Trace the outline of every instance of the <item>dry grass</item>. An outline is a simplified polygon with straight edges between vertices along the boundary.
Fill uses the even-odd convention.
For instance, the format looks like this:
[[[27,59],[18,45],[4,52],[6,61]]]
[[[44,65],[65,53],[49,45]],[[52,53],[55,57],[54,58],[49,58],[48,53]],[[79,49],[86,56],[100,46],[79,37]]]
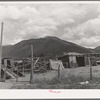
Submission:
[[[90,81],[89,72],[89,67],[85,67],[77,68],[69,69],[61,70],[61,73],[60,80],[57,76],[57,71],[52,71],[44,74],[34,75],[34,83],[32,84],[27,83],[23,84],[16,84],[11,88],[14,89],[99,89],[100,87],[100,66],[94,66],[93,69],[93,79],[94,80]],[[80,84],[81,82],[85,82],[88,81],[90,82],[87,84]]]
[[[88,78],[81,77],[77,76],[78,77],[69,74],[68,78],[67,76],[66,78],[63,74],[60,78],[60,79],[57,77],[55,77],[50,80],[49,80],[45,78],[40,80],[36,79],[35,79],[33,84],[30,84],[16,85],[11,88],[24,89],[67,89],[76,88],[80,88],[79,86],[81,85],[78,83],[85,81],[89,80],[88,79]],[[81,87],[82,89],[83,87],[84,86]],[[86,84],[85,86],[87,86]]]

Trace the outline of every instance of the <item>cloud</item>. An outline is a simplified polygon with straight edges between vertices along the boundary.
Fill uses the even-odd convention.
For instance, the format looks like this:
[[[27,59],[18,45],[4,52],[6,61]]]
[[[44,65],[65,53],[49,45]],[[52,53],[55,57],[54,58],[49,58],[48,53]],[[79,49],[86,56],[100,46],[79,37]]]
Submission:
[[[99,38],[100,40],[100,34],[99,36],[100,30],[100,9],[100,4],[24,4],[26,5],[20,4],[1,4],[0,7],[0,16],[0,22],[3,21],[4,21],[4,39],[3,44],[13,44],[25,39],[36,38],[45,36],[49,35],[52,36],[56,36],[65,40],[73,42],[86,47],[94,47],[99,45],[100,43]]]
[[[56,31],[59,25],[60,26],[66,24],[74,23],[74,19],[73,19],[69,17],[67,19],[68,14],[63,12],[67,12],[66,11],[65,7],[61,6],[60,9],[56,4],[56,8],[54,5],[52,9],[52,5],[48,5],[50,6],[46,8],[45,5],[41,10],[40,8],[42,7],[38,7],[38,9],[33,6],[34,7],[26,6],[21,8],[21,9],[15,6],[7,6],[7,4],[5,8],[5,6],[0,7],[3,8],[0,10],[4,9],[3,12],[4,13],[2,17],[3,17],[5,25],[5,32],[4,37],[9,39],[6,40],[10,40],[8,42],[11,40],[14,41],[14,39],[17,39],[21,37],[23,39],[28,39],[34,37],[32,38],[36,37],[40,37],[43,36],[41,37],[48,35],[52,35],[55,33],[52,31]],[[50,12],[48,12],[48,10],[50,7]],[[14,43],[13,41],[12,43]]]
[[[75,42],[86,47],[92,47],[99,46],[100,40],[100,17],[96,17],[98,18],[91,19],[87,21],[86,22],[79,25],[75,27],[71,28],[65,28],[65,34],[61,37],[64,38],[70,41],[74,42],[77,41]]]

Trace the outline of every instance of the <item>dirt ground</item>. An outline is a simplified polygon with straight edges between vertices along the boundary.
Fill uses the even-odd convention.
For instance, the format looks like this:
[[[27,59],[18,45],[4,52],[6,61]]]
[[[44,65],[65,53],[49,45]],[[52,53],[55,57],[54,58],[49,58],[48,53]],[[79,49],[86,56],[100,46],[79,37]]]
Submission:
[[[67,77],[69,75],[81,76],[85,77],[89,77],[90,73],[90,67],[88,66],[84,67],[72,68],[60,70],[60,75],[62,76],[66,76]],[[30,74],[26,74],[25,77],[19,78],[18,77],[18,81],[16,84],[16,79],[5,80],[7,81],[5,82],[0,82],[0,89],[8,89],[12,87],[14,85],[16,85],[29,84],[30,78]],[[51,71],[49,71],[45,73],[35,73],[33,77],[34,77],[34,81],[36,79],[41,80],[46,79],[50,80],[58,75],[57,71],[53,70]],[[100,77],[100,65],[98,66],[92,66],[92,73],[93,77]]]
[[[10,89],[13,85],[13,83],[9,82],[0,82],[0,89]]]

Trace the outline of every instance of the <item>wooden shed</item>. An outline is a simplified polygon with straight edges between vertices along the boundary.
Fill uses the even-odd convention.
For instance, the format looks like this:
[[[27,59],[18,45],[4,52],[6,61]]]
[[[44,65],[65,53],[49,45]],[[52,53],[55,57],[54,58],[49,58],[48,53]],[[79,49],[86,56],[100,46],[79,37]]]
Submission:
[[[58,56],[58,60],[61,60],[65,68],[73,68],[78,67],[85,66],[85,55],[83,54],[78,53],[74,52],[69,52],[71,53],[64,53],[64,55],[59,57]]]
[[[10,58],[3,58],[2,60],[2,64],[7,67],[9,68],[10,66],[10,68],[14,66],[14,60]]]

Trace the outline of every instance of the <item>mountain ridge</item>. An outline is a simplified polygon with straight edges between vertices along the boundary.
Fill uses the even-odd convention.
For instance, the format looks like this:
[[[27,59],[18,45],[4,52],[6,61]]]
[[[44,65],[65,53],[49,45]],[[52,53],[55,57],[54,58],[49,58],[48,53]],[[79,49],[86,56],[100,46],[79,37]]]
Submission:
[[[48,36],[47,37],[35,39],[32,39],[24,40],[14,45],[9,46],[7,47],[3,47],[3,57],[10,57],[15,58],[13,59],[20,58],[29,57],[31,54],[31,45],[33,45],[34,56],[48,56],[52,57],[58,55],[63,54],[63,52],[71,52],[86,53],[90,53],[92,52],[88,49],[84,47],[78,45],[74,43],[63,40],[56,37]]]

